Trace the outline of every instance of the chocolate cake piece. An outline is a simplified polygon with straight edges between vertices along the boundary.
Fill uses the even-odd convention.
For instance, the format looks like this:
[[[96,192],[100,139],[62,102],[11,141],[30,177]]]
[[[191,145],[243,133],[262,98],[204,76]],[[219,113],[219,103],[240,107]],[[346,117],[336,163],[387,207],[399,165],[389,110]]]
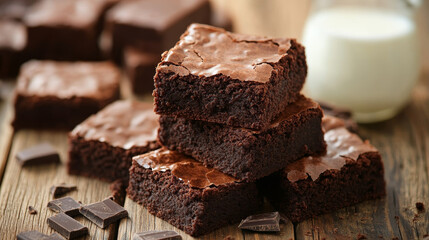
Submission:
[[[293,39],[279,38],[275,39],[231,33],[219,28],[198,24],[192,24],[173,48],[163,54],[161,63],[157,66],[157,72],[154,79],[155,83],[155,90],[153,94],[155,98],[155,110],[158,114],[185,117],[189,119],[220,123],[232,126],[260,130],[268,128],[272,121],[281,114],[287,105],[297,100],[300,91],[303,85],[307,71],[304,48]]]
[[[134,93],[139,94],[152,93],[154,86],[153,78],[155,74],[156,67],[159,62],[161,57],[160,54],[149,53],[138,50],[134,48],[126,48],[124,55],[124,63],[127,75],[131,83],[131,86]]]
[[[103,20],[103,16],[108,7],[112,5],[111,0],[60,0],[41,0],[33,5],[24,18],[24,22],[28,28],[28,46],[31,56],[37,59],[68,60],[68,61],[77,60],[96,60],[100,58],[100,51],[98,45],[98,38],[101,31]]]
[[[210,19],[210,5],[208,0],[139,0],[135,1],[123,1],[110,10],[107,14],[107,26],[111,29],[112,39],[112,56],[117,61],[121,61],[123,51],[125,47],[133,47],[142,51],[160,54],[164,51],[172,47],[188,25],[195,22],[204,23],[209,23]]]
[[[203,162],[205,166],[212,167],[241,180],[253,181],[273,173],[304,156],[322,153],[326,150],[321,125],[322,112],[318,104],[307,98],[300,96],[296,102],[285,107],[283,112],[267,129],[260,131],[227,126],[220,124],[175,117],[161,116],[160,121],[159,140],[161,144],[172,150],[176,150],[193,157],[197,160]]]
[[[255,183],[244,183],[215,169],[205,167],[199,162],[180,153],[162,148],[148,153],[134,157],[130,173],[130,180],[127,192],[129,197],[133,200],[147,208],[149,212],[193,236],[199,236],[229,224],[237,222],[258,210],[262,203],[262,199],[259,194]]]
[[[30,61],[22,66],[18,79],[17,84],[15,100],[15,118],[12,125],[17,129],[24,128],[67,129],[71,129],[90,115],[98,111],[108,104],[119,98],[119,88],[120,72],[114,65],[108,62],[72,62],[36,61]]]
[[[145,153],[158,148],[159,146],[156,142],[158,127],[158,116],[154,113],[152,104],[125,100],[120,100],[108,106],[97,114],[92,116],[76,127],[69,135],[69,146],[68,173],[73,174],[96,178],[110,182],[120,179],[126,185],[128,182],[128,171],[131,165],[131,158],[136,155]]]
[[[25,26],[21,23],[16,22],[9,20],[0,20],[0,78],[8,77],[12,77],[16,75],[19,71],[19,67],[25,60],[26,35],[26,31]]]
[[[297,223],[307,219],[367,200],[383,197],[385,193],[384,168],[381,157],[376,148],[370,145],[368,141],[363,141],[355,134],[350,132],[343,126],[324,125],[326,132],[324,137],[327,144],[327,153],[319,157],[305,157],[296,162],[289,165],[284,169],[262,180],[261,188],[275,208],[287,216],[292,222]]]

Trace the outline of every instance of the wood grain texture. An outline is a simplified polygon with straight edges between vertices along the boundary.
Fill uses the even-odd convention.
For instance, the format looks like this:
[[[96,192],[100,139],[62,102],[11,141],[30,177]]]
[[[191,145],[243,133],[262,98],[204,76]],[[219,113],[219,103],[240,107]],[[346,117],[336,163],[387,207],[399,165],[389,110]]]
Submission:
[[[0,183],[3,176],[10,148],[10,144],[12,140],[13,134],[13,129],[10,124],[13,116],[13,103],[12,105],[13,97],[13,91],[15,83],[10,81],[4,82],[0,81]]]
[[[15,134],[5,173],[0,191],[0,227],[1,239],[14,239],[19,232],[31,230],[37,230],[46,234],[54,231],[46,224],[47,218],[55,214],[46,207],[51,198],[49,191],[50,186],[64,182],[77,185],[78,189],[68,195],[87,204],[102,200],[110,195],[109,184],[95,180],[82,177],[70,176],[66,173],[65,164],[67,149],[67,132],[62,132],[21,130]],[[59,152],[61,156],[62,164],[52,164],[41,166],[33,166],[21,168],[16,161],[15,156],[18,151],[45,141],[51,143]],[[115,237],[113,224],[110,228],[104,230],[99,228],[83,217],[79,217],[78,220],[89,228],[90,236],[85,239],[111,239]],[[31,216],[28,212],[28,206],[32,206],[38,210],[38,214]]]

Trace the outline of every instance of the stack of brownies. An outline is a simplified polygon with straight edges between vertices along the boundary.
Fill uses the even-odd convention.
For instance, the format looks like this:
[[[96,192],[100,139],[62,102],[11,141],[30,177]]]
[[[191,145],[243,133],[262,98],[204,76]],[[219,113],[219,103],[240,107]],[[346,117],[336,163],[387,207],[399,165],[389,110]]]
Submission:
[[[275,39],[242,35],[228,32],[222,29],[200,24],[192,24],[172,49],[164,53],[155,75],[155,112],[160,114],[158,138],[163,148],[135,157],[130,170],[130,180],[127,192],[130,198],[143,205],[153,214],[167,221],[191,235],[198,236],[228,224],[233,223],[259,210],[262,200],[256,182],[260,179],[280,170],[303,157],[310,155],[323,154],[326,148],[321,125],[323,113],[318,104],[299,93],[304,83],[307,71],[304,48],[293,39]]]

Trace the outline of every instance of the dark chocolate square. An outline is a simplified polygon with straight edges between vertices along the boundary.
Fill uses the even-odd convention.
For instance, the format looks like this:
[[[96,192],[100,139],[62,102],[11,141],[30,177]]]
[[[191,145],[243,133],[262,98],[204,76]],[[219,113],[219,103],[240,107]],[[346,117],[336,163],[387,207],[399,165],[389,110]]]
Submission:
[[[64,197],[62,198],[56,199],[49,202],[48,203],[47,207],[53,211],[58,212],[62,212],[72,217],[78,215],[79,215],[79,209],[82,205],[80,204],[72,198],[70,197]]]
[[[101,228],[105,228],[109,225],[119,220],[128,216],[128,212],[121,206],[109,198],[99,202],[95,203],[81,207],[79,211],[84,216]]]

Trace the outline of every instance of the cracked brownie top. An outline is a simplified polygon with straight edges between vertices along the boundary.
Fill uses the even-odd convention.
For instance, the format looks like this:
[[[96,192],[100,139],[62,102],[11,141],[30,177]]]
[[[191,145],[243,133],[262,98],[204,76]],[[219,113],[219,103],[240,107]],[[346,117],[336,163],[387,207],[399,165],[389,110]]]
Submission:
[[[291,39],[281,38],[271,38],[246,35],[228,32],[223,29],[201,24],[192,24],[181,37],[179,42],[171,49],[163,54],[162,61],[157,68],[157,72],[174,72],[182,76],[190,74],[207,77],[221,74],[243,81],[250,81],[265,82],[269,81],[274,70],[273,65],[280,61],[287,53],[291,46]]]

